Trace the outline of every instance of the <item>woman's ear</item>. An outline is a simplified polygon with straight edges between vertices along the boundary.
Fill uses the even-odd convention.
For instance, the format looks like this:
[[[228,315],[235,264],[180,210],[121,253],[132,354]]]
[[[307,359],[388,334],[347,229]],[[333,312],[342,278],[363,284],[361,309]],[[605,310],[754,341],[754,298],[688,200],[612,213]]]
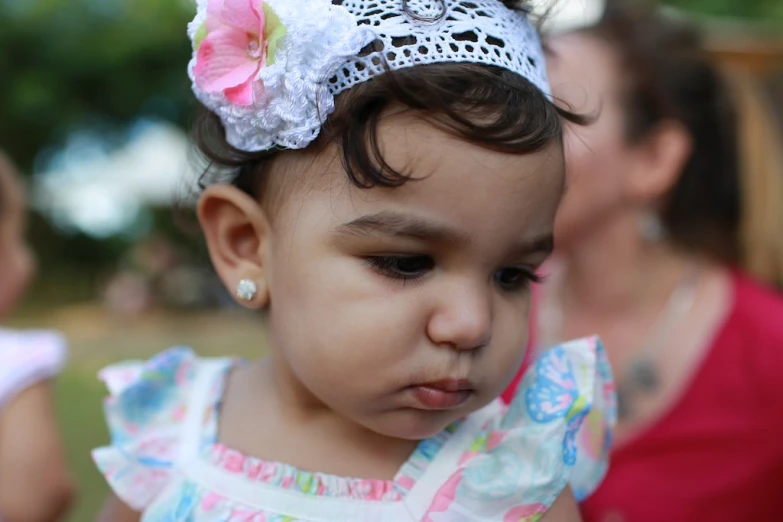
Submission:
[[[259,309],[269,304],[268,269],[268,252],[271,232],[269,221],[263,209],[252,197],[234,186],[223,184],[217,184],[207,188],[200,197],[197,211],[200,224],[205,236],[211,260],[221,280],[240,304],[248,308]]]
[[[680,123],[673,121],[663,121],[651,130],[641,143],[637,145],[636,159],[631,178],[630,188],[632,197],[646,205],[652,202],[657,202],[668,193],[677,183],[691,155],[693,146],[691,135]]]

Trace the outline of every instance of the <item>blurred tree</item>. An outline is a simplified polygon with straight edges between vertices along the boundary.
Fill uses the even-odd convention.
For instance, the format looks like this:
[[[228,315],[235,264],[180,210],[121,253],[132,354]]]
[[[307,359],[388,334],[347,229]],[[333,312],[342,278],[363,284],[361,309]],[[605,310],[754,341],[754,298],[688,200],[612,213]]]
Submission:
[[[7,149],[24,171],[29,172],[51,155],[46,151],[61,147],[73,130],[98,129],[110,140],[138,118],[164,119],[186,128],[195,105],[184,69],[192,51],[184,29],[195,10],[195,0],[0,0],[0,147]],[[43,272],[47,279],[40,287],[51,288],[51,281],[74,281],[75,287],[94,286],[94,279],[117,259],[128,245],[129,239],[121,237],[100,241],[81,235],[70,236],[36,216],[31,231],[32,241],[41,254]],[[667,4],[697,13],[783,20],[783,0],[662,0]],[[155,228],[172,221],[156,211]]]
[[[37,154],[43,147],[60,142],[71,129],[99,122],[122,125],[142,115],[161,117],[182,125],[186,124],[190,100],[187,78],[183,70],[191,51],[183,29],[195,10],[189,2],[178,0],[0,0],[0,145],[8,150],[25,170],[30,169]]]
[[[0,145],[8,149],[25,170],[31,168],[38,151],[48,145],[59,143],[71,129],[88,125],[123,125],[139,116],[156,116],[186,127],[192,103],[184,67],[191,51],[183,28],[192,16],[194,0],[0,0]],[[783,0],[663,0],[667,4],[700,13],[783,20]]]
[[[684,10],[707,15],[744,18],[774,21],[783,24],[783,1],[779,0],[663,0],[664,3]]]
[[[100,130],[109,140],[138,118],[165,119],[186,128],[193,104],[184,67],[190,55],[190,46],[184,28],[195,12],[194,0],[0,0],[0,146],[11,154],[24,172],[34,171],[36,161],[48,156],[47,149],[61,147],[72,130],[88,128]],[[37,215],[32,217],[30,236],[41,260],[43,279],[32,296],[57,301],[53,293],[65,294],[73,298],[87,297],[95,291],[97,281],[128,246],[128,237],[99,241],[82,234],[66,235]]]

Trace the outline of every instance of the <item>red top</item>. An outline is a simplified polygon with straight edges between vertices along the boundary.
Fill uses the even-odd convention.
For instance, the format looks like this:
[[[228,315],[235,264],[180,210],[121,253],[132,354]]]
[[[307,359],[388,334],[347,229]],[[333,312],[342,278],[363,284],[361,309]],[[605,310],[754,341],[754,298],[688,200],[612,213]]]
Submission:
[[[581,505],[585,522],[764,522],[783,521],[783,298],[736,274],[733,278],[734,303],[703,362],[685,389],[683,397],[643,432],[613,450],[608,475],[597,491]]]

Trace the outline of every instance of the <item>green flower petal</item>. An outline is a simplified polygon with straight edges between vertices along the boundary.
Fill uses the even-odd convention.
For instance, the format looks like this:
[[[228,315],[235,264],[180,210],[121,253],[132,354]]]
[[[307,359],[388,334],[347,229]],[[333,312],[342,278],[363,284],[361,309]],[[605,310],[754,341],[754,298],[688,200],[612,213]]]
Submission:
[[[193,46],[194,50],[198,51],[203,40],[207,37],[207,33],[206,22],[199,27],[194,36]]]
[[[483,452],[488,446],[488,442],[489,438],[487,434],[482,434],[473,441],[470,447],[470,451],[477,452]]]
[[[587,399],[584,395],[579,395],[577,399],[573,404],[565,417],[567,421],[574,417],[577,414],[582,412],[586,408],[587,404]]]
[[[265,18],[264,38],[267,45],[267,65],[274,64],[278,42],[286,35],[286,28],[282,23],[279,18],[273,10],[267,3],[263,3],[263,7]]]

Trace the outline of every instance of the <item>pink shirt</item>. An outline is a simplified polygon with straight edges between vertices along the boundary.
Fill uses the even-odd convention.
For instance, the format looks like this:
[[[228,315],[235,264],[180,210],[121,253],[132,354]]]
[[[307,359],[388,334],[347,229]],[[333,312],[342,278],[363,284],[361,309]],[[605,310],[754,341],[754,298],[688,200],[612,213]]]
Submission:
[[[595,493],[581,505],[585,522],[733,522],[741,520],[766,521],[783,520],[783,297],[735,273],[732,282],[734,295],[733,306],[717,333],[705,358],[680,400],[640,435],[612,450],[608,475]]]

